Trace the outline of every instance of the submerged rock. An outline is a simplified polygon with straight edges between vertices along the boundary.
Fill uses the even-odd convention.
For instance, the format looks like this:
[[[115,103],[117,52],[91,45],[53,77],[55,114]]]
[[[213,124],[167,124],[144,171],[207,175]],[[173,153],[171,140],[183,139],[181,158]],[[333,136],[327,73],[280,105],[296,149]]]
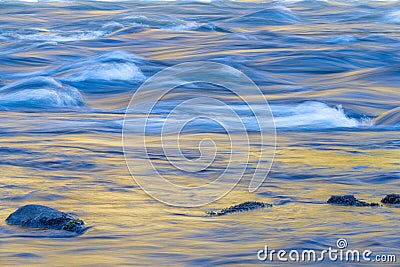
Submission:
[[[377,203],[369,203],[362,201],[359,200],[354,197],[354,195],[332,195],[327,202],[329,204],[333,204],[347,206],[379,206],[379,204]]]
[[[250,202],[246,202],[226,208],[218,210],[214,210],[208,211],[205,213],[210,216],[219,216],[227,214],[236,212],[240,212],[252,210],[260,208],[269,207],[273,206],[272,205],[261,202],[248,201]]]
[[[382,203],[387,204],[400,204],[400,194],[390,194],[386,196],[381,200]]]
[[[43,205],[30,204],[19,208],[6,219],[6,223],[13,225],[17,225],[29,227],[34,228],[42,228],[58,230],[63,230],[72,232],[81,233],[85,230],[84,223],[82,220],[75,218],[68,214]]]

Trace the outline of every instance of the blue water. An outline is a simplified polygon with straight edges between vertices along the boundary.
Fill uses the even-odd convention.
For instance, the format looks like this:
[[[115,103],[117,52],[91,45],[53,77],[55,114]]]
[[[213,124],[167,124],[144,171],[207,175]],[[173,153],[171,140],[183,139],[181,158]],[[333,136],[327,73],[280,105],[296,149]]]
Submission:
[[[0,182],[0,220],[18,207],[28,203],[46,204],[78,214],[94,227],[78,238],[57,238],[59,233],[23,230],[0,224],[0,261],[4,266],[34,264],[82,266],[139,265],[257,265],[256,252],[267,243],[274,248],[309,248],[324,249],[335,244],[337,238],[346,237],[353,248],[399,254],[398,221],[400,214],[398,208],[335,208],[323,204],[331,194],[354,194],[369,201],[378,201],[387,193],[399,193],[400,159],[400,89],[400,1],[394,1],[212,1],[4,1],[0,0],[0,153],[3,176]],[[275,204],[274,208],[215,219],[204,218],[204,211],[209,208],[183,209],[166,206],[145,195],[131,178],[125,164],[121,143],[121,136],[125,110],[133,94],[145,80],[160,71],[175,64],[196,61],[210,61],[226,64],[243,72],[257,84],[269,103],[277,129],[277,148],[275,160],[268,179],[256,193],[245,192],[245,185],[212,206],[223,207],[242,201],[255,199]],[[173,92],[156,106],[148,126],[149,133],[157,136],[168,113],[182,100],[203,96],[221,99],[244,118],[244,125],[251,135],[260,130],[243,104],[209,84],[188,84]],[[199,149],[191,149],[194,143],[209,133],[218,141],[225,142],[223,129],[211,121],[204,120],[190,125],[184,138],[188,143],[187,157],[196,157]],[[218,166],[189,178],[168,165],[155,143],[153,154],[157,166],[180,183],[191,183],[191,179],[208,179],[221,170]],[[217,116],[224,116],[216,106],[199,105],[185,111],[186,115],[196,111],[209,112]],[[221,154],[218,162],[224,164],[226,155]],[[254,98],[254,107],[263,109]],[[144,115],[137,109],[136,116]]]

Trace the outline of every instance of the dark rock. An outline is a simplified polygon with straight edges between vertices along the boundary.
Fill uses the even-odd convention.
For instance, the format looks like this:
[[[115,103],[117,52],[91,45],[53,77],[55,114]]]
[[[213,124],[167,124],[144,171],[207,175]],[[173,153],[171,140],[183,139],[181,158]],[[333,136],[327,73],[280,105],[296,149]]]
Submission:
[[[206,214],[210,216],[219,216],[227,214],[236,212],[240,212],[252,210],[260,208],[269,207],[273,206],[272,205],[261,202],[248,201],[250,202],[246,202],[226,208],[219,210],[215,210],[207,211]]]
[[[390,194],[386,196],[381,200],[382,203],[387,204],[400,204],[400,194]]]
[[[377,203],[369,203],[362,201],[359,200],[354,197],[354,195],[332,195],[327,202],[329,204],[333,204],[347,206],[379,206],[379,204]]]
[[[43,205],[30,204],[19,208],[6,219],[6,223],[13,225],[17,225],[29,227],[34,228],[42,228],[60,230],[70,231],[72,232],[81,233],[85,230],[84,223],[82,220],[75,218],[68,214]]]
[[[82,232],[82,231],[84,228],[84,222],[82,220],[78,219],[72,219],[64,226],[63,226],[62,230],[74,232],[78,232],[76,233]]]

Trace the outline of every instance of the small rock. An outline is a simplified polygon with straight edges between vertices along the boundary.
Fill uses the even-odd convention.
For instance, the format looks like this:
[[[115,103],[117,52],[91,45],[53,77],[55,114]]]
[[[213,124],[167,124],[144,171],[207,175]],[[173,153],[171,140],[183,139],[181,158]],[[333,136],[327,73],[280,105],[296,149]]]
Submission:
[[[240,212],[252,210],[259,208],[269,207],[273,206],[271,204],[267,204],[262,202],[258,202],[251,201],[247,202],[246,202],[226,208],[218,210],[214,210],[208,211],[205,213],[210,216],[219,216],[227,214],[236,212]]]
[[[7,224],[24,226],[34,228],[44,228],[49,229],[70,231],[72,232],[81,233],[85,230],[84,223],[82,220],[75,218],[68,214],[43,205],[30,204],[23,206],[18,209],[6,219]]]
[[[400,194],[388,194],[390,195],[386,195],[381,201],[382,203],[387,204],[400,204]]]
[[[354,197],[354,195],[332,195],[327,202],[329,204],[333,204],[347,206],[379,206],[379,204],[377,203],[369,203],[362,201],[359,200]]]

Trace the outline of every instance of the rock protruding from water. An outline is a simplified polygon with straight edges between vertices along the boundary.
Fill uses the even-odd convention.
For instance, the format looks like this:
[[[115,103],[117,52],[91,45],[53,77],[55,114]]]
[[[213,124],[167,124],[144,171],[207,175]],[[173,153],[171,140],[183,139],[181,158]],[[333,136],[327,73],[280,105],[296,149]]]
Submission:
[[[386,196],[381,200],[382,203],[387,204],[400,204],[400,194],[390,194]]]
[[[24,226],[34,228],[42,228],[58,230],[63,230],[72,232],[81,233],[85,230],[84,223],[82,220],[75,218],[68,214],[43,205],[30,204],[23,206],[18,209],[6,219],[7,224]]]
[[[329,204],[341,205],[346,206],[379,206],[379,204],[377,203],[369,203],[362,201],[359,200],[354,197],[354,195],[332,195],[327,202]]]
[[[270,207],[273,205],[260,202],[248,201],[250,202],[246,202],[226,208],[218,210],[214,210],[208,211],[205,213],[210,216],[218,216],[225,215],[230,213],[247,211],[266,207]]]

